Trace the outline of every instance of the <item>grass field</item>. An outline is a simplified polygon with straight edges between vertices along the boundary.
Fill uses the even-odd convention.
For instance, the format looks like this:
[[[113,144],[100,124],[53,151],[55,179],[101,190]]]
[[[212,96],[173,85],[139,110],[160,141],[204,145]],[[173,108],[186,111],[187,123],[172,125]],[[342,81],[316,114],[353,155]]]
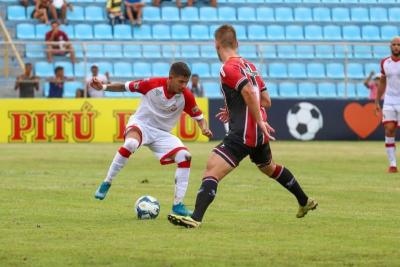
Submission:
[[[93,194],[101,181],[119,144],[90,144],[78,145],[56,144],[16,145],[0,145],[0,176],[1,180],[0,199],[0,266],[322,266],[400,266],[400,174],[385,174],[387,165],[383,142],[316,142],[304,143],[279,141],[272,144],[275,160],[290,168],[301,183],[306,192],[317,199],[320,206],[303,219],[296,219],[297,203],[294,197],[277,183],[262,175],[247,159],[220,184],[216,198],[206,215],[204,223],[200,229],[185,229],[171,226],[166,219],[172,203],[174,166],[161,167],[147,148],[140,149],[116,179],[106,200],[101,202],[94,199]],[[189,188],[186,201],[192,208],[208,154],[215,143],[202,144],[188,143],[194,158]],[[134,217],[133,205],[136,199],[145,193],[158,198],[161,204],[161,214],[155,221],[139,221]],[[142,183],[146,179],[150,182]]]

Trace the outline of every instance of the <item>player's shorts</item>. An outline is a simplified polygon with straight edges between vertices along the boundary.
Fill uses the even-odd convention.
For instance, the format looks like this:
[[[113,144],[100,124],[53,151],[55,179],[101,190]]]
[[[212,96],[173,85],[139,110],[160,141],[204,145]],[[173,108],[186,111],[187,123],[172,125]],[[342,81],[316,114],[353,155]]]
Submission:
[[[216,146],[212,151],[222,157],[225,161],[233,167],[237,167],[244,158],[249,155],[252,162],[258,166],[262,166],[269,165],[272,160],[272,155],[270,147],[268,142],[262,145],[255,147],[250,147],[244,144],[242,140],[239,140],[239,138],[231,135],[227,135],[220,144]]]
[[[180,139],[168,132],[152,127],[134,119],[135,118],[131,117],[128,122],[125,129],[125,136],[131,129],[135,129],[139,130],[141,137],[141,141],[140,146],[143,145],[148,147],[152,150],[155,155],[159,160],[162,165],[174,163],[172,156],[181,150],[188,150],[183,144]]]
[[[384,104],[382,109],[383,117],[382,121],[383,123],[384,124],[392,122],[397,124],[398,127],[400,123],[400,105],[396,105]]]

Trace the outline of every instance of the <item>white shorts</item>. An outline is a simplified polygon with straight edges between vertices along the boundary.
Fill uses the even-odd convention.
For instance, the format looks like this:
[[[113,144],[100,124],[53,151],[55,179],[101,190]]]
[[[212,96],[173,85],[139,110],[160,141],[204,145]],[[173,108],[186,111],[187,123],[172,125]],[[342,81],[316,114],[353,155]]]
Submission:
[[[393,122],[397,124],[399,127],[400,119],[400,105],[396,105],[384,104],[383,107],[382,111],[383,115],[383,119],[382,120],[383,124]]]
[[[150,148],[158,159],[162,165],[174,163],[172,156],[181,150],[188,150],[183,144],[180,139],[168,132],[146,125],[146,124],[136,120],[131,116],[125,128],[125,136],[129,130],[134,129],[138,129],[140,133],[142,141],[138,146],[144,145]]]

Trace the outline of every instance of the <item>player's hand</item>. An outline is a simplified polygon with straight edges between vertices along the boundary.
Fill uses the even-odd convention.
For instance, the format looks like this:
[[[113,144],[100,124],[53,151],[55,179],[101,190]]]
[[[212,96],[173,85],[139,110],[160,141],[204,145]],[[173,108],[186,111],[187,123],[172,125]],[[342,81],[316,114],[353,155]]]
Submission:
[[[103,90],[103,85],[101,81],[100,81],[95,77],[93,77],[90,83],[90,86],[95,89],[101,91],[99,90]]]
[[[201,128],[202,132],[203,135],[208,137],[209,138],[213,137],[212,131],[208,128],[204,128],[206,129],[202,129]]]
[[[216,114],[216,116],[215,117],[222,122],[225,123],[229,122],[229,114],[226,108],[224,107],[225,108],[220,108],[220,112]]]
[[[259,126],[264,134],[264,135],[269,136],[267,137],[271,140],[276,140],[275,137],[272,136],[273,133],[275,133],[275,129],[270,126],[269,123],[265,121],[266,122],[264,122],[260,125]]]
[[[375,108],[375,115],[377,116],[381,114],[381,107],[379,102],[376,102],[375,105],[376,105]]]

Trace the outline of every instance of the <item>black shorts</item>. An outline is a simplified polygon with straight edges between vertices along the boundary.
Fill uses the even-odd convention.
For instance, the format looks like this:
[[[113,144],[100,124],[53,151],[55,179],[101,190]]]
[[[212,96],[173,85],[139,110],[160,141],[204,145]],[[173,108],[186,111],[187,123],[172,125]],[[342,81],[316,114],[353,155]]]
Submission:
[[[268,142],[262,145],[255,147],[250,147],[244,144],[242,140],[235,136],[229,135],[224,138],[222,142],[213,149],[213,152],[217,154],[222,157],[225,161],[233,167],[237,167],[242,160],[249,154],[251,161],[257,165],[257,166],[268,165],[270,164],[272,159],[272,155],[270,147]]]

